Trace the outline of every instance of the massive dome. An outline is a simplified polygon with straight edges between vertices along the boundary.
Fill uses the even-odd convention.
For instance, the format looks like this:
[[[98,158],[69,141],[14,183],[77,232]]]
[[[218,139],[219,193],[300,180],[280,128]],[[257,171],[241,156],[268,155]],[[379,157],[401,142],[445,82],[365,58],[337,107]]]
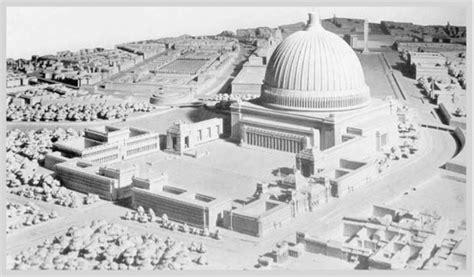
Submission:
[[[337,35],[326,30],[322,27],[318,17],[311,12],[306,28],[289,36],[279,44],[273,53],[268,63],[261,95],[262,102],[269,107],[289,110],[312,111],[338,111],[361,108],[369,103],[370,99],[369,87],[366,85],[363,71],[359,60],[355,53],[347,43]]]

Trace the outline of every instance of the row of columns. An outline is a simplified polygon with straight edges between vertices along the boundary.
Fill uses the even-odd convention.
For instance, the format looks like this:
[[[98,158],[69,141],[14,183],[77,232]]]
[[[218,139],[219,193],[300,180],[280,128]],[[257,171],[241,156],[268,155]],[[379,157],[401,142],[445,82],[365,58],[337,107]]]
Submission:
[[[308,109],[324,109],[341,108],[355,106],[359,105],[364,103],[364,98],[356,96],[334,97],[320,98],[310,97],[288,96],[277,96],[269,95],[269,102],[272,103],[285,106],[296,107]]]
[[[301,151],[302,145],[300,141],[273,136],[264,135],[251,132],[246,132],[246,144],[267,148],[288,152],[297,153]]]

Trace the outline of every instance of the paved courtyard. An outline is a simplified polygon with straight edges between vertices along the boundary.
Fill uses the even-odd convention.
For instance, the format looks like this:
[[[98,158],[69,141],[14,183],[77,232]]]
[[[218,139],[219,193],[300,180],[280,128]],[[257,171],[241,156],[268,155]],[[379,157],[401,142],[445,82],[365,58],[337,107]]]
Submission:
[[[383,65],[384,61],[382,59],[381,54],[377,53],[372,53],[370,54],[359,54],[358,57],[361,63],[364,73],[365,79],[367,84],[370,88],[370,92],[372,97],[383,98],[390,96],[396,99],[396,95],[388,80],[387,74],[388,74],[387,67]]]
[[[164,172],[168,172],[170,184],[183,188],[197,191],[214,196],[229,197],[233,199],[242,199],[251,196],[255,191],[257,182],[270,182],[278,179],[274,174],[278,168],[283,168],[280,172],[286,172],[294,166],[294,155],[282,152],[244,148],[224,140],[218,140],[201,145],[197,148],[197,152],[209,152],[209,155],[199,158],[194,158],[186,155],[182,156],[161,152],[141,158],[133,159],[122,163],[125,168],[134,164],[139,166],[141,176],[148,176]]]
[[[443,176],[441,172],[445,170],[440,170],[440,174],[437,175],[416,186],[415,190],[411,189],[407,190],[407,194],[403,194],[389,204],[402,208],[410,210],[416,210],[420,212],[435,212],[441,216],[449,218],[451,223],[457,225],[461,220],[466,219],[466,197],[466,183],[461,182],[454,179]]]

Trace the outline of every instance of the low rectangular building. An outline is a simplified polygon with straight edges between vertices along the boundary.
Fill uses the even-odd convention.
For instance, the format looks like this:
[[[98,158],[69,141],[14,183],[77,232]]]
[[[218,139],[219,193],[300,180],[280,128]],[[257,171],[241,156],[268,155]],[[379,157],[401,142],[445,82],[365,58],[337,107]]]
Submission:
[[[214,118],[195,123],[191,123],[177,122],[167,130],[166,151],[182,155],[185,152],[191,150],[200,144],[219,139],[223,132],[223,118]]]
[[[321,179],[328,178],[330,184],[332,197],[342,197],[354,191],[358,187],[368,184],[377,174],[375,163],[367,160],[365,161],[358,161],[346,159],[339,159],[339,166],[326,169],[320,172],[319,174],[324,177]]]
[[[104,167],[86,160],[77,158],[65,162],[59,163],[55,165],[55,173],[57,177],[65,187],[79,192],[96,194],[103,199],[112,201],[127,198],[131,196],[131,192],[130,190],[133,185],[133,177],[138,174],[138,168],[136,167],[122,168],[120,169],[108,167]]]
[[[103,126],[95,128],[86,128],[84,137],[75,138],[70,140],[53,144],[53,150],[61,152],[62,156],[70,158],[76,157],[88,160],[97,163],[109,163],[128,159],[154,152],[159,151],[159,134],[145,130],[130,127],[126,128],[107,126]]]
[[[418,63],[414,65],[415,71],[415,79],[417,80],[423,77],[426,78],[430,78],[430,77],[434,79],[442,78],[443,79],[449,76],[448,73],[448,69],[449,68],[444,65],[430,65]]]
[[[238,75],[234,79],[231,84],[231,91],[233,95],[252,95],[259,96],[261,92],[261,88],[263,84],[263,80],[265,76],[266,66],[262,64],[263,65],[251,65],[247,62],[242,68]]]
[[[408,61],[410,65],[420,64],[427,65],[437,65],[435,64],[444,65],[446,62],[446,57],[437,52],[421,52],[409,51],[408,54]]]
[[[274,230],[282,227],[284,224],[292,219],[291,205],[285,203],[268,199],[258,199],[242,207],[229,210],[224,212],[224,227],[242,233],[257,237],[262,237]]]
[[[152,184],[151,189],[141,188],[135,185],[132,189],[133,207],[141,206],[146,209],[153,209],[156,215],[161,216],[166,214],[169,219],[182,223],[200,228],[214,230],[218,222],[222,221],[222,214],[225,209],[229,209],[231,205],[230,199],[224,199],[188,191],[184,189],[163,184]]]

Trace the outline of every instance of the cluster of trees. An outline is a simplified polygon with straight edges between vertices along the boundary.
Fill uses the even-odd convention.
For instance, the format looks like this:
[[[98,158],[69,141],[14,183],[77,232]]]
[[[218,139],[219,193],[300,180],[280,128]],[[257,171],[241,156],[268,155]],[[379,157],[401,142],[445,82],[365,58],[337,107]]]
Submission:
[[[61,185],[60,181],[48,174],[43,174],[36,171],[36,167],[24,166],[25,162],[20,167],[16,166],[21,163],[14,164],[10,162],[13,159],[7,157],[7,176],[6,181],[8,189],[11,193],[27,198],[44,201],[50,203],[72,208],[76,208],[84,205],[91,204],[98,200],[98,197],[93,195],[85,195],[69,190]]]
[[[92,195],[85,196],[62,187],[60,181],[48,174],[38,173],[38,165],[44,161],[44,156],[52,150],[52,146],[54,142],[65,140],[82,135],[82,132],[78,132],[72,129],[63,130],[61,127],[54,130],[43,129],[24,132],[17,129],[7,132],[6,147],[6,185],[9,192],[28,198],[49,202],[68,207],[74,208],[86,204],[91,204],[98,200],[96,196]]]
[[[202,229],[192,227],[187,225],[186,223],[182,224],[170,221],[166,213],[161,216],[157,216],[154,211],[154,210],[150,208],[147,214],[142,206],[138,206],[136,211],[127,211],[123,219],[137,221],[141,223],[149,223],[147,222],[155,223],[159,223],[161,227],[170,230],[174,231],[178,230],[184,233],[186,233],[208,237],[211,237],[217,239],[221,239],[221,235],[218,229],[216,232],[212,233],[206,228]]]
[[[418,82],[419,85],[422,86],[422,87],[425,92],[425,93],[429,95],[430,94],[432,90],[431,87],[431,83],[425,78],[423,77],[419,79]]]
[[[208,264],[205,255],[194,253],[184,243],[176,241],[171,238],[163,239],[154,234],[138,235],[129,233],[125,227],[115,224],[111,224],[101,220],[95,220],[88,226],[73,226],[63,235],[44,241],[42,245],[30,248],[13,257],[7,255],[7,268],[15,270],[123,270],[137,269],[142,270],[184,269],[188,265],[192,263],[201,264]]]
[[[236,35],[240,37],[253,38],[258,38],[267,39],[271,37],[273,32],[271,28],[267,27],[258,27],[256,28],[242,29],[238,29],[236,33]]]
[[[65,121],[94,121],[100,119],[126,118],[131,114],[137,112],[149,112],[155,109],[155,106],[145,102],[125,103],[110,105],[96,104],[92,103],[84,104],[51,104],[43,106],[39,103],[32,105],[23,105],[9,104],[7,110],[7,121]]]
[[[83,135],[83,131],[77,131],[71,128],[66,129],[58,128],[52,130],[44,128],[37,130],[31,130],[24,132],[18,129],[8,131],[6,139],[6,149],[7,153],[18,154],[29,159],[30,160],[41,164],[44,160],[44,156],[52,150],[53,143],[60,141],[64,141],[73,138],[78,137]]]
[[[202,100],[213,101],[223,101],[242,100],[250,100],[259,97],[259,95],[254,95],[250,94],[244,95],[236,95],[232,94],[222,93],[223,94],[218,94],[211,97],[209,97]]]
[[[219,102],[215,104],[215,108],[218,109],[225,110],[229,110],[231,104],[237,101],[248,101],[256,98],[259,96],[249,94],[245,95],[224,94],[219,94],[215,96],[207,99],[205,100],[212,101],[217,101]]]
[[[458,117],[466,117],[467,115],[467,114],[464,108],[462,107],[457,107],[454,113],[453,114]]]
[[[8,202],[6,206],[7,224],[7,234],[12,232],[14,230],[20,229],[25,226],[29,226],[38,224],[42,222],[45,222],[58,216],[57,211],[48,212],[35,205],[31,203],[22,204],[18,203]]]
[[[465,74],[463,70],[456,67],[451,64],[448,67],[448,72],[451,76],[455,77],[458,81],[458,82],[462,89],[466,89],[466,83]]]

